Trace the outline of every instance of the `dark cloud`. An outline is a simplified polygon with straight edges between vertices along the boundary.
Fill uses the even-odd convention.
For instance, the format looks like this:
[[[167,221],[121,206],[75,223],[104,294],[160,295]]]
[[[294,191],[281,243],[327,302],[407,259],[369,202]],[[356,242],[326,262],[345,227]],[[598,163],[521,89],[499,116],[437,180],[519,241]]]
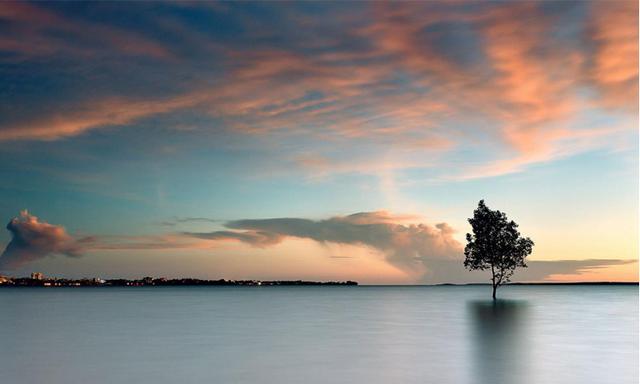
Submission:
[[[193,237],[208,240],[226,240],[230,239],[239,241],[250,244],[257,247],[262,247],[276,244],[282,241],[284,236],[277,233],[266,231],[258,231],[251,230],[240,232],[228,231],[218,231],[206,233],[200,233],[186,232],[185,234]]]
[[[50,255],[58,254],[73,257],[79,257],[84,247],[95,240],[90,237],[77,240],[69,235],[62,226],[53,225],[40,220],[35,216],[31,215],[25,210],[20,212],[19,216],[12,219],[7,225],[7,229],[11,232],[12,238],[6,247],[0,258],[0,270],[6,270],[15,269],[26,263],[32,262]]]
[[[515,282],[536,282],[548,280],[553,280],[553,275],[571,275],[577,278],[574,280],[579,280],[578,276],[591,271],[617,265],[637,263],[637,260],[603,259],[588,259],[586,260],[547,260],[527,261],[528,268],[518,269],[512,279]],[[443,260],[441,261],[430,261],[430,269],[421,277],[420,282],[429,284],[446,283],[462,284],[467,283],[487,283],[490,274],[486,271],[468,271],[463,267],[462,260]]]
[[[190,249],[197,248],[197,242],[187,240],[184,236],[168,234],[161,234],[159,235],[135,236],[103,236],[95,237],[95,241],[90,244],[90,250],[101,251],[145,250],[156,250],[185,249]]]
[[[202,217],[174,217],[172,219],[160,222],[159,225],[171,227],[181,224],[196,223],[217,223],[221,221],[219,220]]]
[[[261,247],[278,243],[287,237],[307,238],[323,243],[327,242],[368,246],[384,253],[388,262],[408,272],[416,272],[429,267],[431,261],[455,259],[462,253],[461,245],[452,237],[454,230],[444,222],[434,226],[423,224],[401,224],[406,217],[395,217],[384,211],[356,213],[348,216],[338,216],[323,220],[314,220],[295,218],[280,218],[256,220],[242,220],[232,221],[225,224],[230,230],[201,233],[186,232],[185,235],[212,240],[237,240],[255,246]]]
[[[603,259],[589,259],[585,260],[565,260],[543,261],[532,261],[528,262],[529,268],[520,272],[520,281],[536,281],[545,279],[552,275],[559,275],[582,274],[589,271],[606,268],[610,266],[637,263],[637,260]]]
[[[0,257],[0,270],[14,270],[24,265],[52,255],[62,255],[70,257],[80,257],[84,252],[97,251],[152,250],[189,249],[198,248],[197,242],[182,235],[169,234],[142,236],[88,236],[80,238],[75,238],[67,233],[64,227],[41,221],[35,216],[25,210],[20,212],[19,216],[11,219],[7,227],[13,237]],[[210,219],[189,217],[187,218],[177,218],[174,222],[213,221]]]

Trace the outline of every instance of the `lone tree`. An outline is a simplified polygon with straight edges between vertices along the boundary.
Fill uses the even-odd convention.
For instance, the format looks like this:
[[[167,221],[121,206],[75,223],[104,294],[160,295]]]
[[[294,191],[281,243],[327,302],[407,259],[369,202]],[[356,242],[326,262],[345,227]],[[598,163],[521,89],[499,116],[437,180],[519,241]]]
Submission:
[[[474,216],[468,220],[472,227],[473,234],[467,233],[466,238],[468,242],[464,251],[465,256],[464,267],[470,270],[482,270],[491,269],[492,293],[493,300],[496,300],[496,289],[501,285],[509,281],[517,267],[528,267],[525,263],[525,257],[531,253],[534,242],[529,238],[523,238],[517,229],[518,225],[513,221],[509,221],[505,213],[491,210],[485,205],[484,200],[480,200],[477,208],[474,212]]]

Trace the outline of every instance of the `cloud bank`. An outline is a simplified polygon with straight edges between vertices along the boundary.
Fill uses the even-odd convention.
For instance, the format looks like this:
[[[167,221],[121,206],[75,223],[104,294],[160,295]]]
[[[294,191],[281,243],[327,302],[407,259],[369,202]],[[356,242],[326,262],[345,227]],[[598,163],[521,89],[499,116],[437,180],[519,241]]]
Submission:
[[[319,220],[296,218],[251,219],[230,221],[224,224],[227,229],[208,232],[188,232],[142,236],[97,236],[74,238],[61,226],[50,224],[40,220],[25,210],[6,225],[13,237],[0,257],[0,271],[15,270],[27,264],[52,255],[78,257],[85,253],[96,251],[112,252],[179,249],[194,250],[211,249],[217,242],[236,241],[258,248],[274,247],[290,238],[308,239],[321,243],[345,244],[368,247],[384,255],[386,261],[406,273],[414,282],[423,284],[487,282],[487,274],[479,271],[466,271],[463,266],[462,245],[453,237],[454,231],[447,223],[428,224],[415,222],[418,218],[412,215],[395,215],[385,211],[365,212]],[[637,263],[637,260],[587,259],[581,260],[528,261],[529,268],[521,269],[516,272],[514,281],[536,281],[551,280],[563,275],[577,275],[612,266]]]
[[[396,216],[384,211],[354,213],[347,216],[337,216],[322,220],[314,220],[298,218],[251,219],[231,221],[225,224],[228,230],[205,232],[184,232],[183,235],[203,239],[217,241],[233,240],[261,248],[275,245],[285,241],[287,237],[309,239],[322,243],[332,243],[368,246],[382,253],[388,263],[404,271],[420,284],[486,282],[487,277],[486,273],[475,271],[471,272],[464,269],[462,262],[463,257],[462,246],[453,236],[454,230],[446,223],[431,225],[423,223],[406,223],[407,220],[415,220],[414,216]],[[530,268],[517,270],[514,281],[543,281],[553,275],[576,275],[599,268],[638,262],[634,260],[589,259],[591,260],[527,261]]]
[[[230,221],[224,225],[232,231],[217,231],[205,233],[186,232],[185,235],[209,240],[236,240],[255,246],[262,247],[279,243],[287,237],[294,237],[314,240],[321,243],[329,242],[334,243],[364,245],[382,252],[389,263],[411,274],[428,267],[431,260],[445,260],[454,258],[461,253],[461,246],[452,236],[454,231],[447,223],[440,223],[433,226],[425,224],[400,224],[393,221],[395,216],[383,211],[377,212],[361,212],[346,216],[337,216],[323,220],[315,220],[292,218],[285,218],[254,220],[242,220]]]
[[[304,238],[323,243],[335,243],[367,246],[383,253],[388,262],[410,274],[423,273],[431,267],[432,262],[456,259],[461,253],[462,247],[453,237],[454,230],[446,223],[439,223],[433,226],[426,224],[405,224],[401,222],[408,220],[406,216],[394,216],[385,211],[355,213],[347,216],[337,216],[322,220],[315,220],[296,218],[281,218],[254,220],[240,220],[227,222],[225,225],[229,230],[201,233],[187,232],[183,234],[203,239],[216,240],[236,240],[257,247],[263,247],[278,244],[288,237]]]
[[[6,247],[0,258],[0,270],[10,270],[18,268],[23,265],[43,258],[47,256],[56,254],[71,257],[79,257],[82,252],[84,244],[91,241],[91,238],[85,238],[77,240],[70,236],[62,226],[53,225],[38,219],[38,217],[31,215],[27,210],[23,210],[18,217],[11,219],[6,228],[10,231],[12,238]]]

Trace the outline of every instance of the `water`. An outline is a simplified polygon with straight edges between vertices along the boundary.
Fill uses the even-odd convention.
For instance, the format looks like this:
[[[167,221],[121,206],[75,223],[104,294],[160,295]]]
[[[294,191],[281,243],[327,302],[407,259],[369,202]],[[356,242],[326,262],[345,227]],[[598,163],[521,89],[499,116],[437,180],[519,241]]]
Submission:
[[[638,383],[638,286],[513,286],[500,288],[499,295],[504,299],[494,306],[488,298],[489,287],[473,286],[467,287],[207,287],[0,289],[0,376],[5,383],[112,383],[116,382],[167,383],[352,383],[631,383]]]

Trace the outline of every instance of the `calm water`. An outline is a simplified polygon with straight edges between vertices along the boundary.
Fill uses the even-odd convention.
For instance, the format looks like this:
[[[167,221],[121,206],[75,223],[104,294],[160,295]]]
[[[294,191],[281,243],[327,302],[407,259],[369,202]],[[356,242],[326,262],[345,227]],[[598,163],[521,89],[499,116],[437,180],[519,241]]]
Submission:
[[[236,287],[0,289],[0,375],[5,383],[113,383],[118,382],[301,383],[631,383],[638,383],[638,286],[518,286],[501,288],[499,294],[504,299],[496,306],[491,305],[489,287],[470,287]]]

